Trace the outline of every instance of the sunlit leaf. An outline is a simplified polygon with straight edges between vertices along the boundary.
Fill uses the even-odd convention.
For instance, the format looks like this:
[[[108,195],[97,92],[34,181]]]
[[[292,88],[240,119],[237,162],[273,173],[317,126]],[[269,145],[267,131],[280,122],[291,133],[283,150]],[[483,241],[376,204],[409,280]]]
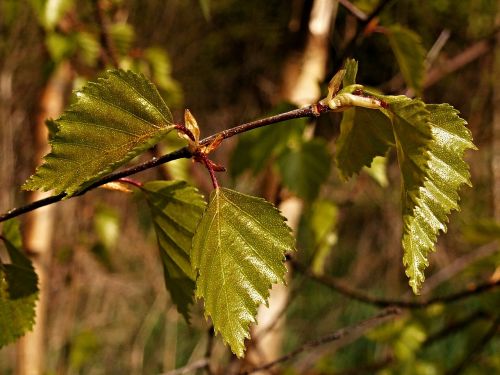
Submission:
[[[387,26],[387,36],[398,63],[403,77],[408,86],[414,89],[418,95],[421,92],[425,67],[425,50],[422,45],[420,37],[412,31],[400,25]]]
[[[265,200],[249,196],[224,188],[218,188],[211,195],[208,207],[195,233],[191,255],[192,264],[197,273],[196,286],[196,296],[204,299],[206,315],[212,319],[216,332],[220,332],[225,342],[229,344],[233,353],[240,357],[245,353],[244,340],[249,337],[249,323],[255,323],[258,305],[267,302],[271,285],[283,281],[286,270],[284,259],[285,252],[293,250],[294,240],[287,225],[277,209]]]
[[[173,127],[171,114],[155,87],[142,76],[129,71],[111,70],[96,82],[91,82],[76,93],[76,101],[55,121],[59,130],[51,140],[52,151],[45,157],[44,162],[22,187],[27,190],[53,190],[55,194],[63,192],[70,196],[81,190],[91,183],[129,161],[161,140]]]
[[[323,140],[317,138],[299,144],[297,148],[291,148],[281,154],[278,159],[278,166],[282,179],[284,185],[299,196],[310,201],[314,200],[317,196],[321,186],[326,180],[330,174],[331,157]]]
[[[19,229],[19,223],[15,220],[11,220],[4,223],[2,230],[2,239],[9,255],[11,262],[10,264],[5,264],[0,261],[0,347],[5,345],[24,335],[27,331],[31,330],[34,323],[35,315],[35,304],[38,297],[38,279],[30,260],[25,256],[21,247],[21,237]]]
[[[166,286],[170,293],[173,301],[176,305],[179,312],[188,320],[189,316],[189,304],[193,301],[194,283],[194,275],[190,260],[190,252],[193,236],[197,225],[205,208],[206,203],[202,195],[193,187],[182,181],[152,181],[145,184],[142,189],[150,207],[162,259]]]
[[[387,152],[390,146],[394,144],[394,138],[391,121],[383,112],[379,110],[356,107],[348,110],[344,112],[340,127],[340,134],[337,140],[336,157],[336,163],[342,178],[347,179],[353,175],[359,173],[363,166],[370,166],[373,160],[377,156],[384,156]]]
[[[471,185],[468,164],[462,159],[466,149],[475,149],[470,133],[466,126],[466,122],[458,116],[458,112],[446,103],[441,105],[427,105],[429,128],[432,138],[425,141],[425,149],[414,147],[418,140],[423,142],[428,136],[420,131],[404,129],[405,125],[395,127],[400,139],[399,143],[398,156],[402,165],[403,183],[403,243],[404,253],[403,262],[406,268],[406,272],[410,279],[410,285],[417,294],[425,278],[423,271],[428,264],[427,256],[433,249],[439,231],[446,231],[447,215],[453,210],[459,209],[458,202],[459,198],[458,189],[464,184]],[[421,126],[422,132],[425,127]]]

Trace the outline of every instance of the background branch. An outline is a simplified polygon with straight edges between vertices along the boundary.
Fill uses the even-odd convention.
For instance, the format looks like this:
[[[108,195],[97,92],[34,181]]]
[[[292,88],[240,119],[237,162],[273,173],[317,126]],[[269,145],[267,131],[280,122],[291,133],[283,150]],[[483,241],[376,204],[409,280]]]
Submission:
[[[163,375],[180,375],[192,373],[192,372],[206,367],[207,366],[209,362],[208,358],[203,358],[201,359],[193,362],[183,367],[170,371],[160,374]]]
[[[303,266],[296,262],[292,261],[295,270],[333,290],[349,298],[380,307],[397,306],[397,307],[414,309],[423,308],[436,303],[448,303],[453,302],[486,292],[500,286],[500,280],[494,280],[479,284],[473,285],[461,291],[449,295],[436,297],[424,300],[414,300],[392,299],[380,298],[350,287],[343,283],[327,275],[317,275]]]
[[[307,342],[294,350],[264,365],[252,369],[248,371],[242,372],[242,374],[251,374],[260,371],[269,369],[280,363],[290,360],[301,353],[329,343],[343,339],[348,339],[352,336],[357,337],[367,331],[401,314],[401,311],[397,308],[389,308],[369,319],[362,321],[355,325],[340,329],[333,333],[308,342]]]

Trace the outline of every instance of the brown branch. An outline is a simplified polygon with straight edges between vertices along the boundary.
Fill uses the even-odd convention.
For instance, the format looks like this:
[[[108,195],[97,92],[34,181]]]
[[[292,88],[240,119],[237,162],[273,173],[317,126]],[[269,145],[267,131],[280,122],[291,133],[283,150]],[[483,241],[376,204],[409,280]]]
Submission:
[[[385,310],[371,318],[360,322],[352,326],[340,329],[333,333],[305,343],[294,350],[266,364],[241,373],[242,374],[249,374],[269,369],[281,363],[289,360],[295,357],[301,353],[329,343],[343,339],[347,339],[351,336],[355,336],[360,334],[360,332],[365,332],[393,318],[401,313],[400,309],[392,307]]]
[[[209,362],[207,358],[203,358],[201,359],[193,362],[183,367],[170,371],[160,374],[163,375],[182,375],[186,374],[191,373],[196,370],[198,370],[206,367],[208,363]]]
[[[493,50],[493,43],[494,39],[490,37],[489,39],[478,41],[454,57],[442,63],[437,67],[430,70],[427,74],[424,84],[424,88],[427,88],[433,85],[447,75],[452,73],[460,69],[487,53]]]
[[[437,287],[463,270],[473,263],[479,260],[490,256],[500,251],[500,244],[496,241],[494,241],[477,248],[454,260],[427,279],[422,289],[422,294],[427,294]]]
[[[424,300],[389,299],[377,297],[363,291],[353,288],[330,276],[326,275],[317,275],[303,266],[296,262],[292,261],[294,269],[310,278],[312,280],[316,281],[345,296],[352,299],[379,307],[383,307],[394,306],[403,308],[416,309],[424,308],[437,303],[449,303],[474,296],[494,289],[500,286],[500,280],[488,281],[484,283],[471,286],[461,291],[445,296],[439,296]]]
[[[33,202],[27,205],[12,209],[5,213],[0,215],[0,222],[10,219],[34,210],[38,208],[53,204],[64,199],[82,195],[89,191],[108,183],[143,171],[177,159],[188,158],[192,157],[192,153],[185,147],[162,156],[159,158],[153,158],[141,164],[112,173],[94,182],[78,193],[70,197],[63,193]],[[247,123],[219,132],[200,141],[200,145],[207,145],[214,141],[218,137],[226,139],[245,132],[261,127],[286,121],[292,119],[310,117],[316,117],[331,110],[327,107],[316,103],[307,107],[294,110]]]

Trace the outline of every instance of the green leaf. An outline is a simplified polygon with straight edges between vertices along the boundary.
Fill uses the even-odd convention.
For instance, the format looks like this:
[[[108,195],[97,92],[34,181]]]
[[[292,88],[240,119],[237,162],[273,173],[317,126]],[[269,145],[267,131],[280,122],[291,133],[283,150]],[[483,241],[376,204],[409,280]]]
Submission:
[[[17,299],[11,299],[7,291],[7,284],[2,275],[3,272],[0,269],[0,348],[14,341],[32,329],[35,321],[35,307],[38,296],[39,295],[35,294]]]
[[[340,134],[337,140],[336,155],[336,162],[340,175],[343,179],[347,179],[353,175],[359,173],[363,166],[370,166],[374,158],[378,156],[384,156],[387,152],[390,146],[394,144],[394,138],[391,121],[383,112],[379,110],[356,107],[348,110],[344,112],[340,127]]]
[[[337,242],[337,237],[336,228],[338,220],[338,208],[330,201],[319,199],[306,206],[304,214],[301,216],[297,236],[297,246],[300,250],[299,256],[304,264],[310,264],[312,271],[316,274],[323,274],[325,267],[327,258],[332,248]]]
[[[31,262],[22,249],[22,242],[20,229],[18,220],[10,220],[4,223],[2,230],[2,238],[10,258],[12,264],[3,264],[3,268],[7,284],[7,290],[11,298],[15,299],[31,295],[38,291],[38,279]]]
[[[318,194],[322,183],[326,181],[330,173],[331,157],[326,146],[326,142],[320,139],[316,138],[298,145],[298,148],[290,148],[285,152],[280,155],[277,161],[283,184],[288,188],[299,196],[310,201],[314,200]]]
[[[124,22],[115,23],[109,26],[109,34],[112,41],[112,44],[117,50],[120,55],[126,55],[132,46],[132,44],[134,41],[135,35],[133,27],[131,25]]]
[[[72,56],[75,52],[76,48],[75,41],[72,35],[63,35],[55,31],[47,33],[45,41],[48,53],[53,61],[57,63]]]
[[[293,119],[278,125],[272,126],[268,126],[256,129],[251,132],[246,132],[239,137],[238,143],[231,158],[230,171],[233,177],[236,177],[246,170],[250,170],[255,174],[261,171],[272,158],[281,154],[286,148],[288,143],[292,141],[300,140],[306,124],[307,119]],[[278,114],[298,108],[290,103],[280,103],[271,114]]]
[[[64,192],[70,196],[80,191],[90,184],[132,159],[158,142],[174,127],[171,114],[154,85],[142,76],[129,71],[111,70],[96,82],[89,83],[76,93],[76,101],[56,120],[58,131],[50,141],[52,148],[51,152],[45,156],[44,162],[22,187],[27,190],[53,190],[55,195]]]
[[[21,235],[19,229],[19,224],[17,220],[11,220],[4,223],[2,230],[2,239],[6,247],[12,264],[5,264],[0,261],[0,347],[5,345],[24,335],[27,331],[31,330],[34,323],[35,315],[35,304],[38,297],[38,279],[30,260],[23,254],[21,240]]]
[[[219,188],[212,192],[209,205],[195,233],[191,255],[192,264],[197,273],[196,286],[196,297],[204,297],[206,316],[211,316],[216,332],[220,332],[225,342],[229,344],[233,353],[240,357],[244,354],[244,340],[249,337],[249,323],[255,323],[258,305],[267,302],[271,285],[283,281],[286,271],[284,260],[285,252],[293,250],[294,240],[290,230],[280,213],[274,206],[262,199],[249,196],[224,188]]]
[[[432,251],[439,231],[446,231],[447,216],[453,209],[458,210],[458,189],[464,184],[471,185],[468,164],[462,159],[466,149],[475,149],[470,132],[466,127],[466,122],[458,116],[458,111],[448,104],[428,105],[424,108],[429,112],[428,120],[430,133],[432,138],[425,140],[425,149],[419,149],[412,145],[418,142],[416,136],[422,143],[426,137],[422,132],[399,128],[401,151],[398,149],[398,158],[403,159],[402,166],[404,191],[403,202],[403,223],[404,227],[403,240],[404,255],[403,259],[413,292],[418,293],[425,278],[423,271],[428,264],[427,257],[428,253]]]
[[[387,26],[387,37],[398,62],[403,77],[408,86],[414,89],[418,95],[421,93],[425,68],[425,59],[426,53],[419,36],[412,31],[400,25]]]
[[[91,67],[95,66],[98,60],[101,47],[97,39],[97,37],[90,33],[83,31],[81,31],[75,34],[75,43],[78,47],[78,52],[81,57],[84,63]]]
[[[356,83],[356,79],[358,68],[358,64],[356,60],[352,59],[347,59],[344,65],[345,74],[343,80],[343,87],[347,87]]]
[[[194,276],[190,259],[190,252],[193,236],[198,223],[205,209],[206,203],[202,195],[193,187],[182,181],[152,181],[145,184],[142,189],[150,207],[162,259],[166,286],[170,293],[173,301],[176,305],[179,312],[189,321],[189,306],[192,302],[194,289]]]

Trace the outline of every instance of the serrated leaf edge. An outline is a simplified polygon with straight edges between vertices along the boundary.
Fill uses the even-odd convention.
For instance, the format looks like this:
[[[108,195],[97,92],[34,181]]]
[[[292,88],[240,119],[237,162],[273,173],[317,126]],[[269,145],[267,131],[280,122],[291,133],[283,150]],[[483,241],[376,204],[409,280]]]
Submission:
[[[49,144],[51,148],[50,152],[45,155],[41,164],[37,167],[35,171],[21,187],[24,190],[32,191],[36,190],[47,191],[53,191],[54,195],[62,193],[66,193],[64,200],[81,191],[100,178],[110,173],[131,160],[142,152],[153,146],[163,139],[174,127],[170,119],[166,119],[163,115],[149,100],[145,99],[142,95],[138,94],[153,108],[158,112],[165,121],[166,127],[162,129],[155,125],[148,122],[155,130],[150,133],[160,132],[153,138],[148,133],[138,137],[139,141],[137,146],[127,152],[121,160],[116,160],[110,164],[100,172],[88,178],[77,188],[58,188],[54,186],[54,182],[50,183],[45,182],[38,172],[42,172],[47,162],[47,158],[57,153],[56,147],[58,143],[57,131],[49,140]],[[74,95],[77,99],[80,95],[84,94],[95,98],[95,95],[87,94],[88,86],[98,86],[106,82],[110,75],[118,77],[126,85],[137,93],[137,90],[122,77],[125,74],[131,74],[145,81],[150,88],[157,92],[156,87],[140,73],[136,73],[130,70],[126,71],[120,70],[107,70],[103,76],[98,78],[96,82],[90,82],[80,89],[75,91]],[[97,99],[107,103],[124,111],[130,113],[129,111],[105,100],[98,98]],[[76,102],[73,102],[65,112],[69,112],[74,111],[76,107]],[[64,113],[57,119],[52,121],[60,127],[58,122],[64,118]],[[109,150],[105,150],[101,152],[105,155],[117,148]],[[150,138],[148,142],[141,143],[140,139],[146,139]],[[168,107],[159,94],[158,95],[168,110]],[[119,133],[121,129],[113,129]],[[145,119],[138,118],[141,122]],[[126,144],[119,146],[122,147],[126,146]],[[63,143],[68,145],[68,142]]]

